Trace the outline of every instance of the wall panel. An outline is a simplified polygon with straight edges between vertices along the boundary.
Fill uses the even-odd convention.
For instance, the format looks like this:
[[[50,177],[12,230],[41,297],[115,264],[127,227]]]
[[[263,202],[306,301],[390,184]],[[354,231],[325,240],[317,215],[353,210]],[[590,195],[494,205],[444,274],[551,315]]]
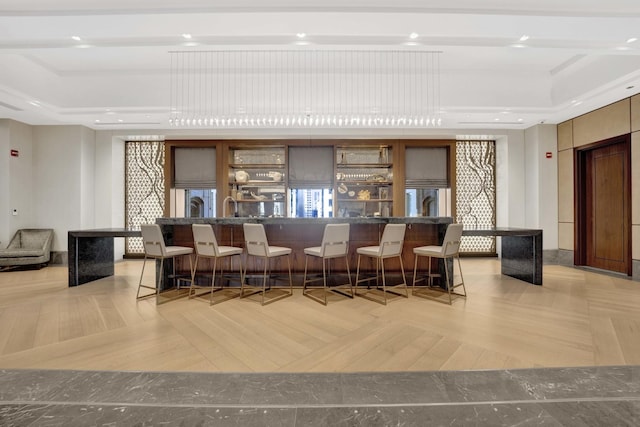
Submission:
[[[630,133],[631,126],[630,107],[630,99],[628,98],[578,117],[573,120],[573,146],[578,147],[617,136]]]
[[[558,228],[559,249],[570,250],[574,250],[574,223],[566,223],[560,222]]]
[[[640,94],[631,98],[631,132],[640,131]]]
[[[632,141],[631,154],[632,158],[631,163],[632,183],[631,181],[632,199],[631,201],[632,205],[632,259],[636,260],[640,260],[640,132],[636,132],[632,134]]]
[[[571,120],[558,124],[557,128],[558,130],[558,151],[566,150],[573,148],[573,122],[574,121]]]
[[[574,178],[573,155],[573,150],[569,150],[558,153],[558,218],[559,222],[574,223]]]

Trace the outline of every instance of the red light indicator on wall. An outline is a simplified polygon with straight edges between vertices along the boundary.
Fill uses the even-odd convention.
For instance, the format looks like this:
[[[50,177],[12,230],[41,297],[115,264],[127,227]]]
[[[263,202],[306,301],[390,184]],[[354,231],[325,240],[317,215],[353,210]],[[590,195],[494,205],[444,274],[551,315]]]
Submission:
[[[14,149],[11,149],[10,152],[11,156],[14,157],[19,157],[19,151]]]
[[[547,159],[551,159],[553,156],[552,157],[552,152],[546,152],[546,157]]]

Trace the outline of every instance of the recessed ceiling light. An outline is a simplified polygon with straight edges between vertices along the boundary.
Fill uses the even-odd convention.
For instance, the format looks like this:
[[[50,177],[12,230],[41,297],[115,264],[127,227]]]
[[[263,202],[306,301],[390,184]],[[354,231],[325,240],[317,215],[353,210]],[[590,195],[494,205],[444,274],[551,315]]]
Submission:
[[[98,123],[100,122],[100,119],[97,119],[93,122]]]
[[[632,43],[638,40],[638,38],[634,37],[628,39],[627,38],[626,43]]]
[[[495,118],[494,121],[500,121],[500,119],[499,118]]]
[[[182,36],[184,39],[191,39],[192,37],[192,35],[188,33],[183,33]]]
[[[409,36],[410,39],[415,39],[419,37],[419,34],[414,32],[412,32]]]
[[[71,37],[73,40],[77,41],[81,41],[81,37],[75,35]]]
[[[402,44],[409,46],[415,46],[419,44],[417,42],[409,41]]]
[[[509,46],[512,46],[510,47],[517,48],[526,48],[526,45],[520,44],[513,44]]]
[[[530,37],[527,35],[522,35],[519,40],[520,41],[525,41],[529,39]]]
[[[525,121],[521,118],[520,118],[516,121],[521,122]]]
[[[33,101],[29,101],[29,105],[30,104],[37,107],[41,107],[40,103],[38,101],[34,100]]]
[[[306,33],[300,32],[301,33],[297,33],[296,36],[297,38],[302,39],[306,37]]]
[[[121,123],[125,120],[122,119],[118,119],[117,121]]]

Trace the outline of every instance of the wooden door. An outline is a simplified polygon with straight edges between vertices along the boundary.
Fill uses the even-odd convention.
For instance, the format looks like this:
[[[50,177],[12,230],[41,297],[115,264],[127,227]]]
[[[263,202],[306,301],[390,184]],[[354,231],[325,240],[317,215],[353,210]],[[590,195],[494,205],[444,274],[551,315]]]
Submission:
[[[584,219],[584,257],[585,265],[593,267],[627,274],[631,274],[630,237],[630,185],[629,144],[628,139],[623,141],[584,151]]]

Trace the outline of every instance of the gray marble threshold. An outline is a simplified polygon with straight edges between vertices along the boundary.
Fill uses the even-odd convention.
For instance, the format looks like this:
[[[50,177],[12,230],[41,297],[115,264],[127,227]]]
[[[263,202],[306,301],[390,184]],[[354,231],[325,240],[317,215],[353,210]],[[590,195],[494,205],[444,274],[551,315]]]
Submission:
[[[144,372],[34,370],[0,370],[0,426],[372,426],[438,426],[443,425],[510,426],[640,426],[640,366],[611,366],[606,367],[550,368],[505,370],[360,373],[248,373]]]

